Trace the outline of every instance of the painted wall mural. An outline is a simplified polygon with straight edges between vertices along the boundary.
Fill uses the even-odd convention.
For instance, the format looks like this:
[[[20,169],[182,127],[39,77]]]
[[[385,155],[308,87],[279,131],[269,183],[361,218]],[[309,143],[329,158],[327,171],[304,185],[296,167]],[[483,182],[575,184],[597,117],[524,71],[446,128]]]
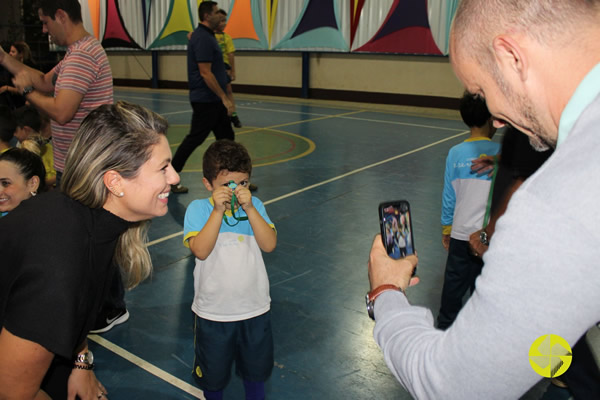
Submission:
[[[217,3],[229,14],[226,32],[231,35],[237,50],[308,51],[389,53],[443,55],[448,54],[448,31],[459,0],[222,0]],[[80,0],[85,28],[99,39],[105,48],[112,50],[181,50],[186,48],[188,33],[198,25],[197,7],[202,0]]]

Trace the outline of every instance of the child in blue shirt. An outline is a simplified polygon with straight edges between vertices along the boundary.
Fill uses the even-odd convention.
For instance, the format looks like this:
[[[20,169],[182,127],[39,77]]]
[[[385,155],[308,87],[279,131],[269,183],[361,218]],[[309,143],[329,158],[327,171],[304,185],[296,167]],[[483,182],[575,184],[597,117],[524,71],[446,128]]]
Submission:
[[[275,249],[277,238],[275,229],[266,212],[263,203],[257,198],[252,196],[248,187],[252,166],[249,154],[241,144],[228,140],[218,140],[206,150],[203,160],[203,183],[212,194],[211,198],[193,201],[187,208],[184,224],[184,244],[189,247],[196,258],[194,273],[195,294],[192,309],[195,314],[195,357],[193,374],[207,400],[222,399],[223,391],[230,377],[231,367],[235,359],[237,375],[243,378],[247,399],[261,399],[265,397],[264,383],[271,373],[274,362],[270,310],[269,282],[261,251],[270,252]]]
[[[483,99],[465,92],[460,103],[460,111],[462,119],[471,131],[470,138],[450,149],[446,162],[442,203],[442,243],[448,252],[440,311],[438,317],[438,329],[447,329],[452,323],[462,307],[463,298],[469,289],[473,293],[476,278],[481,271],[483,264],[482,260],[471,253],[469,249],[469,238],[472,233],[482,228],[490,191],[491,179],[487,174],[479,175],[471,171],[471,161],[482,156],[499,154],[500,144],[490,141],[495,132],[492,118]]]

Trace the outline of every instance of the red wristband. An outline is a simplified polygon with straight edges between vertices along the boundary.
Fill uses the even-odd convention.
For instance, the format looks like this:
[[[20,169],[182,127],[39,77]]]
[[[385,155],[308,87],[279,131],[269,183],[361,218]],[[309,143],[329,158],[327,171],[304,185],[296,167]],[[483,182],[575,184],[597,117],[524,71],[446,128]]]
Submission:
[[[370,302],[372,302],[381,294],[386,291],[391,290],[399,291],[403,292],[400,288],[394,285],[390,284],[385,284],[379,286],[370,292],[368,294],[368,298]]]

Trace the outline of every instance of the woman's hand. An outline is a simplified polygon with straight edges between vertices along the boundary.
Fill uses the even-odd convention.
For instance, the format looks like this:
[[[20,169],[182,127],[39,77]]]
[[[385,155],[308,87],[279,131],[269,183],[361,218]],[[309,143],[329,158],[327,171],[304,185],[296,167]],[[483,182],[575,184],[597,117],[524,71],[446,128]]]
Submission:
[[[92,370],[87,370],[74,368],[68,380],[68,400],[75,400],[77,395],[82,400],[91,400],[106,399],[107,392],[105,388],[97,379]]]

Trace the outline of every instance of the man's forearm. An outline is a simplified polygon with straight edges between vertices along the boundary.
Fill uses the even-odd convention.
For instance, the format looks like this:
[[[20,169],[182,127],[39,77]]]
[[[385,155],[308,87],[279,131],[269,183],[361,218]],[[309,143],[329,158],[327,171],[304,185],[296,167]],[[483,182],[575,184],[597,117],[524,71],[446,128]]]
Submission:
[[[212,72],[208,72],[210,73],[203,74],[202,77],[211,91],[221,99],[222,99],[226,96],[225,93],[217,81],[216,78]]]
[[[15,75],[22,71],[22,70],[27,67],[22,63],[17,60],[13,57],[9,55],[2,51],[3,56],[1,60],[0,64],[4,67],[13,75]]]

